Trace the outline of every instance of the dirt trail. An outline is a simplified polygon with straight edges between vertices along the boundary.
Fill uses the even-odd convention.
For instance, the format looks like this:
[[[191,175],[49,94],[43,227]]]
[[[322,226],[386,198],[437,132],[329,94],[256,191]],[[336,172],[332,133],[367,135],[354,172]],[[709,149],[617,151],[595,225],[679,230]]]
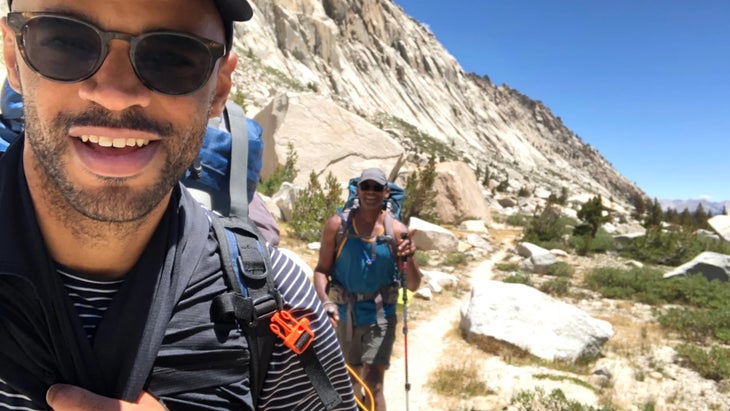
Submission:
[[[408,395],[409,411],[422,411],[438,409],[435,404],[431,403],[431,397],[426,387],[430,374],[439,366],[447,348],[444,343],[446,335],[460,319],[460,310],[470,297],[470,293],[465,293],[460,300],[454,300],[448,304],[435,310],[436,314],[427,319],[421,319],[408,322],[408,377],[411,387]],[[385,395],[389,411],[406,411],[405,364],[402,334],[395,346],[390,369],[386,372],[385,383]],[[503,259],[506,252],[502,250],[492,254],[489,258],[473,266],[468,274],[463,277],[465,281],[470,281],[473,287],[477,282],[491,279],[493,264]],[[402,316],[399,320],[399,333],[402,333]]]

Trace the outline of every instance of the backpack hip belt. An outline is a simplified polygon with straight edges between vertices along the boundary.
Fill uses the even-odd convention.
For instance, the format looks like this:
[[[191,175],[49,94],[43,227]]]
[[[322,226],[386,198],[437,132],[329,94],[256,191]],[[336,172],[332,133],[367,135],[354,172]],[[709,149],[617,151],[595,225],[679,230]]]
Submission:
[[[383,304],[396,304],[398,299],[399,289],[397,282],[383,287],[376,291],[367,293],[356,293],[348,291],[343,285],[333,282],[330,285],[329,295],[330,301],[331,301],[337,304],[344,304],[355,303],[365,301],[374,301],[380,294]]]

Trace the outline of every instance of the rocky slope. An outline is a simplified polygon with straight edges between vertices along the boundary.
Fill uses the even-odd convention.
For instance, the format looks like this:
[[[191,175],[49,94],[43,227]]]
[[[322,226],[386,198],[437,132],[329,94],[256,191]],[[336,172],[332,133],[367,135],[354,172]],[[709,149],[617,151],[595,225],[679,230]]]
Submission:
[[[240,56],[235,82],[238,92],[244,97],[249,114],[253,115],[283,91],[318,94],[363,117],[392,134],[404,148],[410,160],[420,161],[432,152],[444,159],[461,159],[473,168],[488,169],[493,181],[509,181],[512,190],[544,188],[557,194],[565,186],[571,194],[598,194],[624,204],[634,195],[644,195],[641,190],[615,170],[601,154],[575,134],[543,104],[505,85],[493,85],[487,77],[466,73],[428,29],[410,17],[392,0],[254,0],[255,14],[253,21],[238,25],[235,47]],[[318,130],[300,130],[316,139]],[[299,173],[307,174],[306,164]]]

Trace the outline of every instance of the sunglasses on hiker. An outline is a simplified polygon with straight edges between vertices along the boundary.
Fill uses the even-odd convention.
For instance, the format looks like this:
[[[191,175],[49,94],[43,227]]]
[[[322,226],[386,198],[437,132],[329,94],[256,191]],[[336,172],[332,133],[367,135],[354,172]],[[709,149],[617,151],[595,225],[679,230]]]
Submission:
[[[58,82],[73,83],[85,80],[94,75],[102,65],[109,52],[109,42],[114,39],[128,42],[130,61],[139,80],[150,89],[163,94],[175,96],[189,94],[200,88],[208,81],[216,61],[226,53],[223,44],[187,33],[170,31],[152,31],[135,36],[119,32],[105,31],[89,23],[67,15],[45,12],[12,12],[7,15],[8,25],[14,30],[22,57],[30,68],[44,77]]]
[[[381,192],[384,190],[385,186],[377,183],[361,183],[360,182],[359,187],[361,191],[372,191]]]

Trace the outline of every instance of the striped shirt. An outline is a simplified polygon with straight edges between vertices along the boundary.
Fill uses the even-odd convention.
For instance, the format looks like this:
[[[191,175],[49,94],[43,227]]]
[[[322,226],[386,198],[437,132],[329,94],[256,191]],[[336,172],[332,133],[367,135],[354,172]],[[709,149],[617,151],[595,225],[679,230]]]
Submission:
[[[73,274],[62,268],[58,268],[57,272],[61,277],[65,287],[77,311],[85,332],[90,341],[93,341],[94,332],[101,321],[106,310],[111,303],[114,296],[123,284],[123,280],[92,280],[77,274]]]
[[[89,279],[77,274],[72,274],[68,270],[58,267],[57,271],[77,311],[87,337],[92,341],[96,329],[114,296],[123,283],[123,279],[110,281]],[[14,392],[4,380],[0,379],[0,410],[34,411],[38,409],[32,407],[31,399],[24,395]]]
[[[316,309],[319,301],[310,282],[297,265],[283,253],[275,249],[270,249],[272,266],[276,283],[291,313],[296,317],[300,314],[314,313],[318,316],[312,320],[310,326],[317,337],[313,344],[323,367],[333,385],[344,401],[336,410],[340,411],[357,409],[352,395],[350,378],[342,364],[342,357],[337,340],[326,315],[322,309]],[[312,383],[304,371],[297,356],[277,338],[270,362],[269,368],[261,395],[259,409],[274,410],[292,410],[313,411],[322,409],[322,405],[312,387]],[[90,280],[67,270],[58,270],[60,275],[77,311],[88,337],[93,340],[94,332],[116,292],[123,285],[123,280],[113,281]],[[0,410],[34,411],[30,399],[13,391],[4,381],[0,379]],[[166,401],[168,408],[174,411],[176,403]],[[227,406],[219,409],[230,409],[231,403]],[[193,392],[189,399],[196,399]]]

